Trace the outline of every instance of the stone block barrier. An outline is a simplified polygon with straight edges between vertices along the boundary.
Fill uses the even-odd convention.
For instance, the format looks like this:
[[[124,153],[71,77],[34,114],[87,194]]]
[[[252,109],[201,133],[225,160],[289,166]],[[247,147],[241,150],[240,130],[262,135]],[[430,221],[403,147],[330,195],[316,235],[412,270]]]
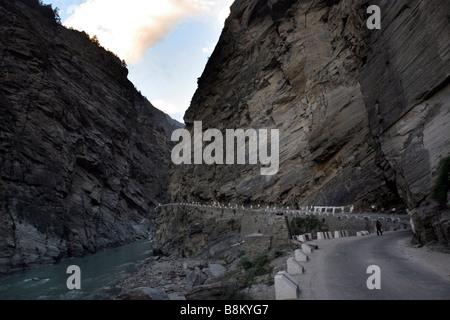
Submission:
[[[301,249],[295,250],[294,257],[289,258],[287,261],[287,271],[280,271],[275,277],[275,282],[276,300],[298,300],[300,293],[298,285],[294,277],[301,277],[305,272],[305,267],[299,262],[308,262],[309,258],[318,247],[317,245],[310,242],[313,238],[311,233],[299,236],[294,236],[293,239],[301,241]],[[366,230],[354,232],[351,232],[347,230],[338,230],[340,231],[328,232],[317,232],[317,240],[335,239],[339,239],[353,236],[362,237],[369,235],[371,233]]]
[[[304,262],[308,261],[308,255],[300,249],[296,249],[298,250],[295,250],[295,260],[297,260],[299,262]]]
[[[304,253],[307,254],[311,254],[313,252],[313,248],[307,244],[303,243],[305,244],[302,244],[301,248]]]
[[[296,260],[293,258],[289,258],[287,261],[287,272],[291,275],[299,275],[304,273],[304,269],[302,265]]]
[[[318,240],[335,239],[341,238],[350,237],[350,232],[346,230],[342,230],[340,231],[335,231],[334,233],[330,232],[318,232],[317,234],[317,238]]]
[[[276,300],[297,300],[299,295],[299,287],[296,280],[290,275],[285,271],[280,271],[275,277],[275,292]]]

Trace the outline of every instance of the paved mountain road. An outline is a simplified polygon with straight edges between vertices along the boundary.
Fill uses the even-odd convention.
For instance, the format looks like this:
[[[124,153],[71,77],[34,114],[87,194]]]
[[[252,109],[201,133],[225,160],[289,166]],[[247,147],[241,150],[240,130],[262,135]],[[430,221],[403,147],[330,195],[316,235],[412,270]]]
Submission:
[[[366,237],[329,240],[323,240],[317,243],[320,248],[310,255],[310,261],[305,263],[305,274],[299,277],[301,293],[300,299],[315,300],[450,300],[450,275],[438,273],[422,259],[413,259],[405,248],[405,242],[413,237],[411,231],[406,230],[386,233],[382,236],[372,235]],[[367,274],[367,268],[372,265],[378,265],[381,270],[381,290],[369,290],[366,283],[371,274]],[[440,261],[444,264],[450,265],[450,254],[438,254]]]

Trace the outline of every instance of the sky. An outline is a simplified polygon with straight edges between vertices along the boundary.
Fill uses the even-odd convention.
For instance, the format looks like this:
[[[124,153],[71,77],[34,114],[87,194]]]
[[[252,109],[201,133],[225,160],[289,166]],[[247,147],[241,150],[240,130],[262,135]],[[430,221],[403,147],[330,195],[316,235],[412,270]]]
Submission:
[[[111,51],[127,62],[129,71],[129,79],[153,105],[183,123],[183,118],[197,87],[197,79],[201,76],[209,57],[212,53],[219,38],[233,0],[67,0],[44,0],[43,2],[58,8],[63,25],[97,36],[102,46]]]

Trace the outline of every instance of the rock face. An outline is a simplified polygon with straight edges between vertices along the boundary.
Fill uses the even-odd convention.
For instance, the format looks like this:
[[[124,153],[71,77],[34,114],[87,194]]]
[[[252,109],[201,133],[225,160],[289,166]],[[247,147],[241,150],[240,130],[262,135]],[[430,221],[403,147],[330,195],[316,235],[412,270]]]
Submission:
[[[280,173],[271,177],[262,177],[257,166],[180,166],[173,171],[170,189],[174,200],[190,200],[251,203],[294,205],[339,205],[358,204],[363,206],[375,203],[381,198],[391,198],[395,201],[395,196],[375,161],[376,151],[373,144],[359,79],[361,68],[367,55],[370,36],[364,20],[367,3],[358,1],[340,1],[336,6],[324,1],[236,1],[221,38],[199,82],[199,88],[185,117],[188,129],[196,121],[203,121],[204,128],[231,129],[266,128],[280,130]]]
[[[450,2],[435,0],[437,1],[379,1],[384,14],[382,31],[373,33],[370,45],[371,50],[361,76],[361,85],[364,93],[369,122],[377,153],[377,165],[382,168],[385,178],[396,185],[399,193],[409,209],[419,238],[425,242],[436,240],[447,244],[450,240],[450,213],[448,208],[439,207],[430,195],[438,177],[440,161],[450,155],[450,127],[449,80],[450,40],[448,32],[441,31],[448,29],[448,13],[450,9]]]
[[[438,209],[430,194],[437,175],[439,160],[450,154],[449,95],[448,88],[449,38],[446,32],[449,4],[444,1],[391,1],[339,0],[335,1],[313,0],[298,1],[282,0],[237,0],[233,5],[220,40],[199,82],[199,87],[185,116],[186,127],[192,131],[194,121],[202,121],[204,130],[214,128],[218,130],[259,128],[280,129],[280,172],[273,177],[260,176],[260,167],[248,165],[183,165],[172,168],[169,191],[174,202],[209,202],[280,205],[293,207],[305,205],[353,205],[361,209],[375,205],[387,209],[409,209],[416,220],[418,234],[428,240],[437,239],[445,243],[450,239],[448,210]],[[367,29],[367,7],[371,4],[378,4],[382,11],[382,30]]]
[[[21,1],[0,0],[0,68],[1,72],[0,85],[0,166],[1,170],[0,199],[0,272],[92,253],[104,248],[121,245],[148,236],[152,227],[151,218],[154,205],[167,200],[167,183],[169,176],[170,147],[168,138],[175,124],[142,97],[127,78],[128,71],[117,57],[101,48],[85,34],[67,29],[56,23],[51,9],[37,5],[37,1]]]

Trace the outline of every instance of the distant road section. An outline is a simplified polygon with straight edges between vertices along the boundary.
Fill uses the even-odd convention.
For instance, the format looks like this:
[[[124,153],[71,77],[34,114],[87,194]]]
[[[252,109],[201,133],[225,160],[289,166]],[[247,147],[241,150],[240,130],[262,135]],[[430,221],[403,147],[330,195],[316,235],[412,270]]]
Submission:
[[[405,243],[413,237],[411,231],[406,231],[389,232],[379,237],[375,234],[365,237],[317,241],[320,248],[310,255],[310,261],[304,264],[306,272],[300,278],[301,295],[300,299],[313,300],[450,300],[450,271],[444,266],[450,266],[450,254],[425,252],[425,248],[418,249],[407,247]],[[367,274],[367,268],[372,265],[378,265],[381,270],[381,290],[369,290],[366,283],[371,274]]]

